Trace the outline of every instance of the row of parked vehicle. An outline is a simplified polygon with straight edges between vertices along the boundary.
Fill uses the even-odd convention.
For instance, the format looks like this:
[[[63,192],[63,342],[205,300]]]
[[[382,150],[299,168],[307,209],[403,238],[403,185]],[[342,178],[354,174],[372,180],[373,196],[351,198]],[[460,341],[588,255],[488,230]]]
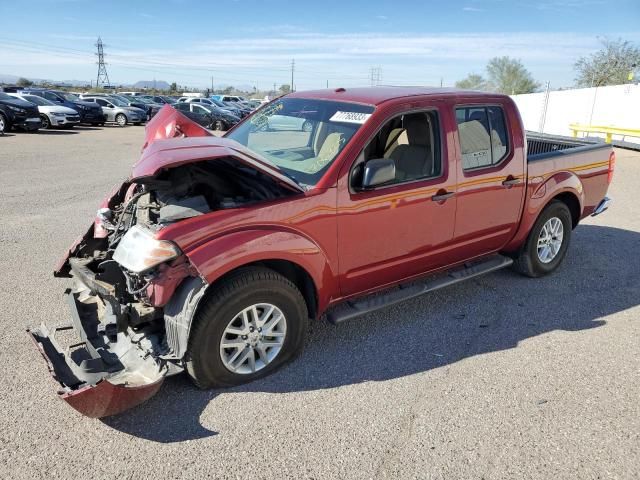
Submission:
[[[122,126],[131,124],[140,125],[152,118],[165,104],[170,104],[179,111],[205,128],[227,131],[261,104],[260,100],[251,101],[238,96],[222,95],[215,95],[209,98],[175,97],[159,95],[146,95],[139,92],[99,93],[73,94],[69,92],[39,88],[29,88],[5,87],[4,92],[0,92],[0,134],[15,128],[34,132],[40,128],[72,128],[76,125],[85,124],[97,126],[112,123]]]

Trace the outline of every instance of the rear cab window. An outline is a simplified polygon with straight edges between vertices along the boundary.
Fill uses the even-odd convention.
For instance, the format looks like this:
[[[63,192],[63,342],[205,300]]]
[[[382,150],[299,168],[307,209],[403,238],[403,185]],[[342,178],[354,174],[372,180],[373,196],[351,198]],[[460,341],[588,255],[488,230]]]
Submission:
[[[463,170],[467,171],[493,167],[501,163],[509,155],[509,139],[506,126],[504,110],[501,106],[489,105],[478,105],[476,106],[457,107],[455,111]]]

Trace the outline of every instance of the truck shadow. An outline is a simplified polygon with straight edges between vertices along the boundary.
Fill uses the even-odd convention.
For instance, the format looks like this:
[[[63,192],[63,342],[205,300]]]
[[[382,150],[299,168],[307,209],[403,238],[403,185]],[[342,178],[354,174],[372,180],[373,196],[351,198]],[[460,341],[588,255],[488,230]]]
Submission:
[[[365,317],[334,327],[323,321],[312,324],[307,346],[301,356],[275,374],[247,385],[226,390],[226,393],[256,392],[281,393],[333,388],[370,381],[383,381],[443,367],[473,356],[514,348],[523,340],[557,330],[573,332],[600,327],[606,323],[602,318],[637,305],[640,301],[640,270],[637,263],[629,261],[640,248],[640,233],[603,226],[583,225],[575,231],[566,261],[556,274],[540,279],[529,279],[506,270],[450,287],[414,300],[385,309]],[[220,391],[202,391],[195,388],[184,374],[166,380],[160,392],[145,404],[118,416],[102,420],[114,429],[157,442],[178,442],[216,435],[200,424],[200,416]]]

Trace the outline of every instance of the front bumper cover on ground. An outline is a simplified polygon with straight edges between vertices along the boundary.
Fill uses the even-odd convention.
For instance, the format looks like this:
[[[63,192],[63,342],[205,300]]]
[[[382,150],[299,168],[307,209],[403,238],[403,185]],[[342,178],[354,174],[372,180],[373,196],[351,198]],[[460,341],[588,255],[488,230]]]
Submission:
[[[70,259],[71,269],[78,288],[64,292],[71,311],[72,323],[50,329],[44,324],[37,328],[29,328],[28,332],[36,344],[47,363],[50,372],[59,385],[58,392],[59,396],[82,414],[96,418],[118,414],[147,400],[157,392],[171,367],[150,353],[159,346],[159,335],[152,332],[134,331],[117,320],[122,314],[118,311],[120,306],[112,295],[111,285],[96,279],[92,272],[76,259]],[[66,330],[74,330],[79,336],[78,342],[62,349],[55,335]]]

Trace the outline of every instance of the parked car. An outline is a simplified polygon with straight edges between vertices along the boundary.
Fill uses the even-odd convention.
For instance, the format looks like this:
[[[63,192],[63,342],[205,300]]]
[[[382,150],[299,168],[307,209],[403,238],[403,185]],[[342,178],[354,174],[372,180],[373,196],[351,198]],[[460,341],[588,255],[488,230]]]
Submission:
[[[182,113],[189,112],[199,115],[202,118],[207,120],[197,122],[209,129],[225,131],[234,126],[240,121],[239,117],[214,105],[194,102],[179,102],[172,106]]]
[[[39,111],[42,127],[49,129],[54,127],[65,128],[70,128],[80,123],[80,116],[77,111],[67,107],[62,106],[39,96],[26,94],[14,93],[10,95],[19,99],[36,105]]]
[[[250,108],[255,109],[256,109],[260,107],[265,103],[267,103],[268,102],[258,99],[251,99],[246,102]]]
[[[169,104],[173,104],[177,101],[169,97],[160,95],[146,95],[142,97],[145,98],[150,101],[159,105]]]
[[[279,115],[275,114],[270,116],[263,122],[261,124],[263,130],[298,130],[306,132],[310,132],[313,127],[313,122],[303,117],[292,116],[288,115]]]
[[[248,115],[247,111],[241,108],[241,106],[230,102],[226,103],[223,102],[214,98],[208,99],[210,103],[228,111],[241,118],[243,118]]]
[[[147,126],[144,149],[129,178],[104,200],[92,225],[66,252],[54,275],[74,278],[75,287],[66,291],[79,335],[85,341],[83,362],[76,363],[52,338],[56,331],[45,326],[28,329],[53,371],[62,397],[83,414],[97,417],[115,414],[156,394],[165,376],[185,371],[200,388],[238,385],[266,376],[294,357],[304,344],[309,319],[327,318],[331,323],[341,322],[455,283],[510,266],[530,278],[554,273],[566,256],[573,230],[583,218],[602,213],[611,204],[607,194],[616,158],[610,144],[526,135],[514,101],[502,94],[408,87],[323,90],[291,93],[265,107],[220,139],[167,106]],[[257,127],[275,114],[304,118],[313,124],[312,132],[262,131]],[[378,352],[379,359],[394,352]]]
[[[93,97],[85,96],[84,100],[97,103],[102,109],[106,117],[106,121],[116,123],[120,126],[124,126],[130,123],[137,125],[139,125],[147,120],[147,115],[145,111],[137,108],[128,106],[127,104],[114,97]]]
[[[142,106],[146,109],[147,116],[147,120],[151,119],[159,112],[163,105],[153,102],[141,95],[132,96],[126,95],[121,95],[131,101],[132,106],[135,103]]]
[[[229,107],[223,103],[219,102],[214,99],[191,97],[181,97],[177,103],[192,103],[208,105],[218,108],[222,110],[226,113],[234,115],[240,117],[241,113],[239,109],[234,106]]]
[[[22,90],[21,94],[26,94],[39,96],[58,104],[76,110],[80,115],[80,123],[84,123],[94,125],[103,125],[106,120],[101,108],[93,103],[83,101],[77,96],[68,92],[38,88],[28,88]]]
[[[10,131],[13,128],[18,128],[30,131],[38,130],[41,126],[40,115],[37,106],[31,103],[12,96],[4,92],[0,92],[0,134]]]
[[[172,106],[172,107],[188,118],[204,128],[211,129],[213,128],[213,124],[215,120],[210,114],[203,112],[194,112],[192,108],[190,103],[183,102],[179,102]]]

